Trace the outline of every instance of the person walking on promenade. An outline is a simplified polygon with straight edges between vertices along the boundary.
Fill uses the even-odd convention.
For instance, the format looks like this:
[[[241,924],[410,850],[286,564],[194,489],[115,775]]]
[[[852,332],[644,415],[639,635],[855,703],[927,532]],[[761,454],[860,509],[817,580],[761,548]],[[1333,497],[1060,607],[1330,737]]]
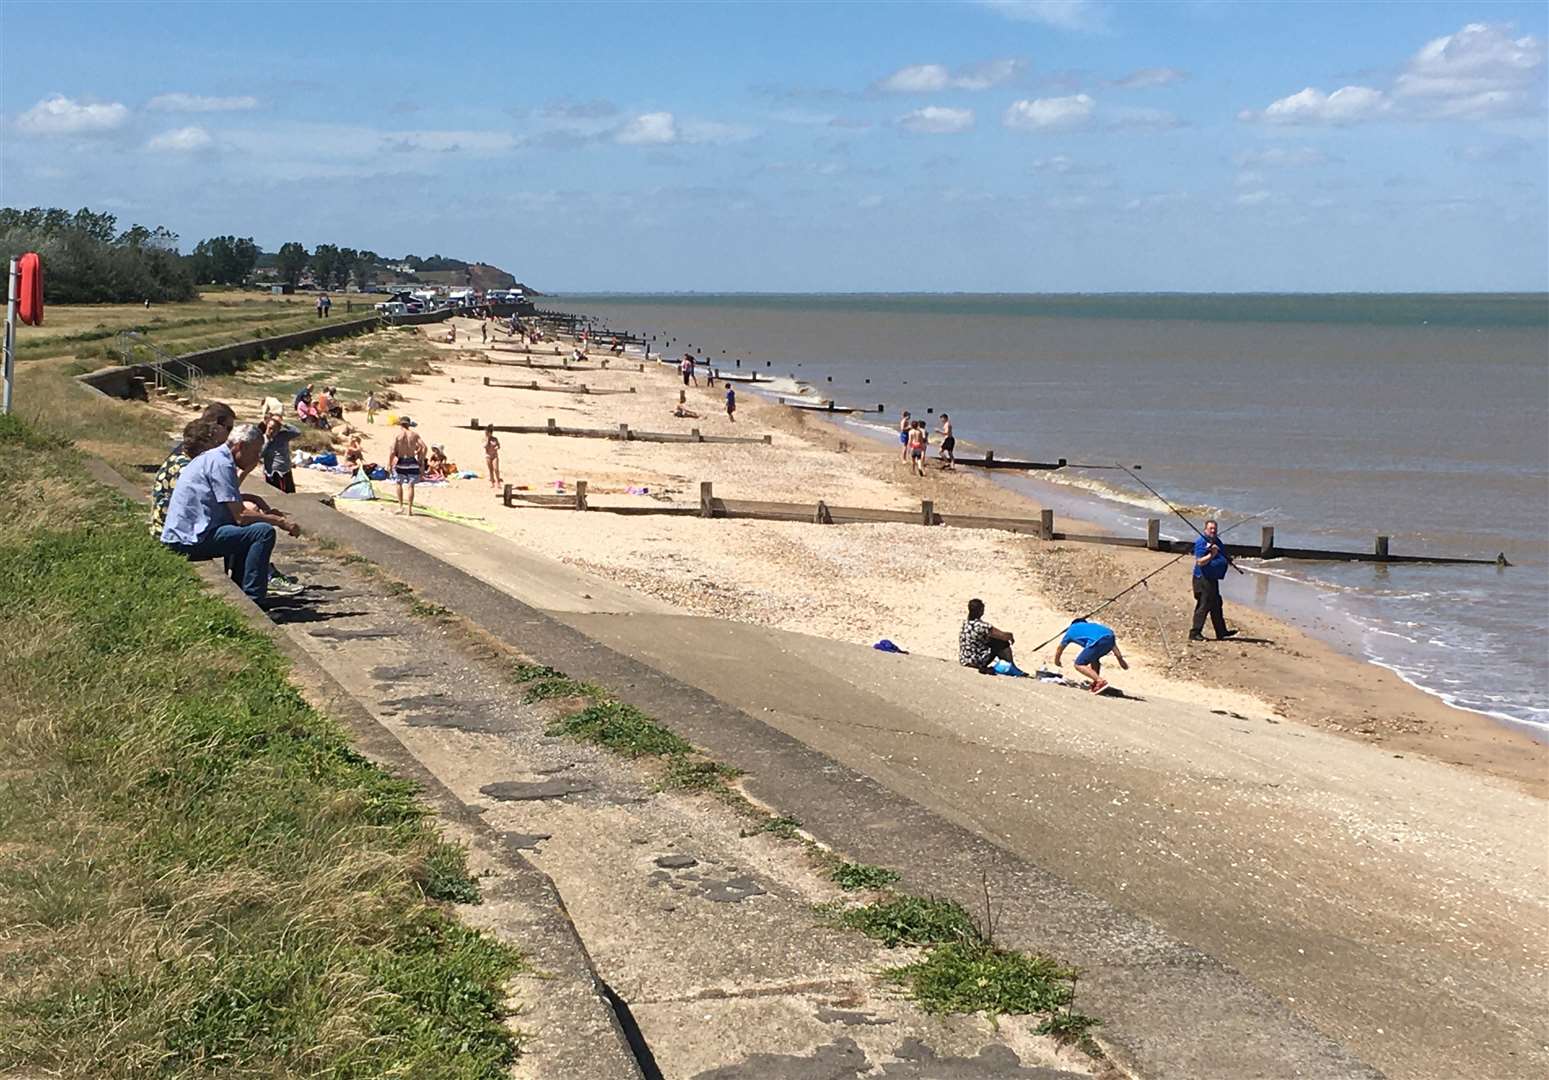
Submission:
[[[490,425],[486,427],[486,439],[484,447],[486,458],[487,470],[492,488],[498,488],[501,483],[499,457],[500,443],[495,433],[494,426]]]
[[[1075,643],[1082,647],[1074,662],[1075,669],[1092,680],[1088,687],[1093,693],[1100,693],[1110,684],[1101,677],[1101,658],[1111,653],[1123,671],[1129,668],[1117,646],[1114,631],[1106,625],[1078,619],[1069,626],[1053,657],[1055,667],[1061,666],[1061,658],[1066,646]]]
[[[982,673],[988,672],[996,660],[1004,660],[1009,664],[1014,664],[1012,649],[1014,635],[991,625],[984,619],[985,605],[981,599],[975,598],[969,601],[967,607],[967,618],[960,629],[959,642],[959,661],[962,666],[974,668]]]
[[[420,436],[412,430],[413,422],[408,415],[400,415],[398,420],[401,430],[394,440],[389,461],[389,469],[395,480],[400,513],[404,513],[403,489],[406,483],[410,489],[406,515],[412,516],[415,486],[425,471],[426,466],[427,448]]]
[[[193,560],[223,557],[226,572],[254,602],[265,603],[269,593],[270,558],[275,542],[276,526],[298,537],[300,528],[284,515],[268,508],[266,504],[247,502],[240,491],[241,476],[259,464],[264,435],[256,425],[243,424],[233,428],[225,443],[194,457],[180,473],[170,501],[160,539],[166,546]]]
[[[1220,587],[1230,565],[1230,561],[1218,536],[1218,526],[1216,520],[1207,520],[1204,525],[1204,533],[1195,541],[1192,585],[1195,604],[1189,640],[1204,641],[1203,628],[1208,615],[1217,641],[1235,636],[1238,631],[1226,629]]]
[[[938,460],[942,462],[941,469],[946,470],[952,470],[955,466],[954,452],[955,448],[955,438],[952,425],[948,414],[943,413],[940,418],[940,433],[943,437]]]
[[[901,460],[907,463],[909,459],[909,449],[910,433],[913,427],[910,410],[903,410],[899,424],[898,432],[901,451]]]
[[[729,421],[735,422],[736,396],[734,388],[728,384],[725,396],[725,403],[726,411]]]

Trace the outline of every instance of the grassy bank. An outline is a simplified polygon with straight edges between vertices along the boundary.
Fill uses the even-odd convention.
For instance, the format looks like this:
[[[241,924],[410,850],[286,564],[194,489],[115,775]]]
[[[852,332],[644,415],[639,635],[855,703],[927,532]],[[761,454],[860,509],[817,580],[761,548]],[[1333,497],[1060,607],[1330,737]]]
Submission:
[[[145,536],[141,515],[86,479],[75,452],[8,418],[0,427],[0,691],[4,781],[0,796],[0,1074],[104,1077],[325,1074],[339,1077],[500,1076],[517,1048],[502,1016],[503,985],[521,966],[520,957],[458,923],[447,901],[475,896],[460,850],[442,842],[409,788],[357,756],[338,727],[307,706],[287,677],[284,659],[227,604],[203,592],[190,567]]]

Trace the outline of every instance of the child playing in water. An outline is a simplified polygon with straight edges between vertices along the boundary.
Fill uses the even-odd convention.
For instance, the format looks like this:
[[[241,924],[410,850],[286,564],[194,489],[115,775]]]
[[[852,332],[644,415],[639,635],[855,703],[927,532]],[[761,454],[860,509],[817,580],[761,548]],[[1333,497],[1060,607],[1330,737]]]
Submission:
[[[492,488],[498,488],[501,483],[499,460],[500,443],[495,434],[493,424],[486,427],[486,438],[484,446],[486,457],[487,471]]]

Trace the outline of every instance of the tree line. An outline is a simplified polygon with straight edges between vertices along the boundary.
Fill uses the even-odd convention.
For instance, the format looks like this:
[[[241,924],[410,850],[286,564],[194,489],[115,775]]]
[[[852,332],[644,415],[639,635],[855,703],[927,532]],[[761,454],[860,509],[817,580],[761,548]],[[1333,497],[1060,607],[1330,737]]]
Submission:
[[[36,251],[43,257],[47,298],[52,303],[167,302],[194,299],[201,285],[241,285],[252,279],[257,268],[274,269],[277,281],[295,287],[309,270],[318,289],[344,289],[352,279],[362,288],[373,282],[383,259],[372,251],[318,243],[310,252],[302,242],[286,242],[274,253],[263,253],[252,237],[218,236],[200,240],[187,255],[179,253],[179,235],[160,225],[150,228],[137,224],[119,232],[116,215],[84,208],[73,212],[58,208],[4,208],[0,208],[0,258],[7,259],[27,251]],[[409,254],[401,261],[415,270],[466,269],[469,263],[437,255],[424,259]]]

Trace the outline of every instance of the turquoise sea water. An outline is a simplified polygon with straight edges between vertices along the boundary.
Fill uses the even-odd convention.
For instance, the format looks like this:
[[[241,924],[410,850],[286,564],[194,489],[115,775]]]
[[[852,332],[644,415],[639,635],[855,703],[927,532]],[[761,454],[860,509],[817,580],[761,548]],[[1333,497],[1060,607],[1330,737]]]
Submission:
[[[1549,618],[1549,295],[870,295],[742,295],[582,296],[544,298],[542,306],[593,314],[613,327],[657,335],[656,349],[679,355],[689,348],[722,364],[805,380],[815,393],[845,402],[888,405],[888,414],[856,423],[885,437],[902,407],[918,415],[951,412],[960,438],[1005,455],[1099,463],[1144,462],[1144,478],[1175,503],[1231,519],[1265,511],[1282,544],[1370,550],[1375,533],[1390,534],[1393,553],[1508,554],[1512,569],[1273,562],[1228,585],[1228,602],[1290,603],[1292,590],[1273,581],[1291,579],[1316,591],[1317,629],[1455,704],[1549,732],[1549,654],[1541,634]],[[1038,492],[1061,510],[1126,531],[1140,531],[1145,517],[1168,515],[1143,489],[1110,471],[1065,471]],[[1170,535],[1188,532],[1174,519]]]

